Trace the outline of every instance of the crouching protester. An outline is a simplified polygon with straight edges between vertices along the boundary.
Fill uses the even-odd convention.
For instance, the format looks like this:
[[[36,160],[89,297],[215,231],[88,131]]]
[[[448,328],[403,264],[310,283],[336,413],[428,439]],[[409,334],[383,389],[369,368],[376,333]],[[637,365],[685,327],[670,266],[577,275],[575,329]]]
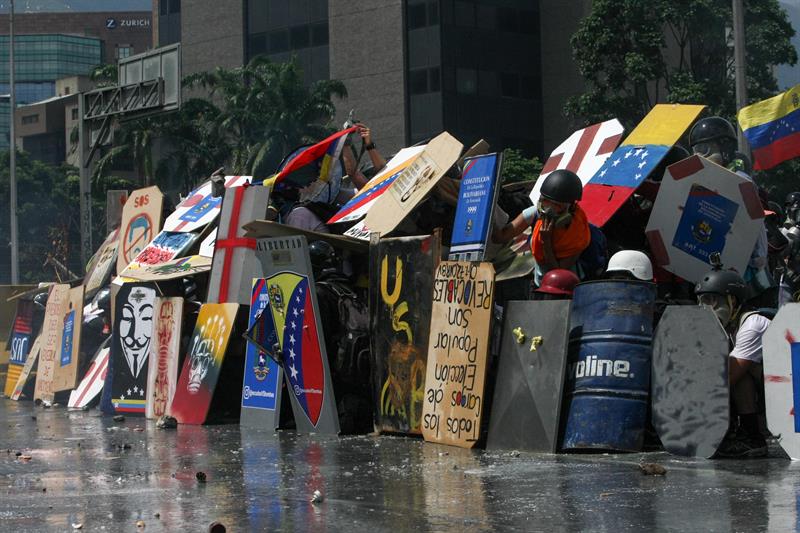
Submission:
[[[774,311],[747,309],[747,285],[742,277],[735,272],[722,270],[713,270],[704,276],[695,289],[699,304],[709,307],[715,314],[732,341],[732,347],[729,358],[729,381],[731,393],[731,426],[717,452],[718,456],[731,458],[762,457],[767,455],[767,445],[759,426],[760,399],[763,399],[763,375],[762,338],[770,324]]]
[[[556,269],[566,269],[582,277],[577,261],[591,242],[591,234],[586,214],[577,203],[582,198],[582,184],[579,177],[569,170],[560,169],[553,172],[546,177],[541,188],[541,195],[537,205],[527,208],[509,224],[494,233],[495,242],[506,242],[520,234],[528,227],[532,227],[532,234],[530,243],[532,254],[536,262],[534,274],[534,283],[537,287],[541,285],[543,276],[549,271]]]

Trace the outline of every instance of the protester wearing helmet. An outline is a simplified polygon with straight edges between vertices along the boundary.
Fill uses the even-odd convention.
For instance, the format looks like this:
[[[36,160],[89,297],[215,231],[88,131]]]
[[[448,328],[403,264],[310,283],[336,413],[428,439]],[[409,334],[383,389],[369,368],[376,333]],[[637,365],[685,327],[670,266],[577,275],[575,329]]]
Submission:
[[[731,419],[733,425],[717,451],[720,457],[756,457],[765,456],[767,452],[766,442],[759,429],[757,402],[759,390],[763,386],[762,337],[772,321],[761,311],[742,312],[747,298],[747,286],[743,278],[733,271],[712,270],[696,285],[695,290],[699,304],[710,308],[733,341],[733,347],[729,357],[729,382],[735,411]],[[738,427],[734,424],[738,415]]]
[[[633,250],[623,250],[614,254],[609,261],[606,271],[606,278],[611,279],[621,279],[647,281],[653,281],[653,271],[652,264],[647,255],[642,252]]]
[[[506,242],[523,232],[527,227],[532,227],[531,250],[536,263],[535,284],[539,287],[543,275],[552,269],[568,269],[578,274],[577,261],[580,255],[590,244],[591,236],[586,214],[577,203],[582,198],[582,184],[579,177],[573,172],[562,168],[549,174],[545,179],[540,191],[541,196],[537,204],[526,209],[511,222],[495,233],[495,242]]]
[[[575,287],[580,281],[577,275],[570,270],[562,269],[552,269],[543,276],[541,284],[534,292],[533,300],[560,300],[571,299]]]
[[[784,210],[786,214],[786,219],[784,223],[784,227],[790,228],[797,225],[800,225],[800,192],[791,192],[786,197],[784,205]]]

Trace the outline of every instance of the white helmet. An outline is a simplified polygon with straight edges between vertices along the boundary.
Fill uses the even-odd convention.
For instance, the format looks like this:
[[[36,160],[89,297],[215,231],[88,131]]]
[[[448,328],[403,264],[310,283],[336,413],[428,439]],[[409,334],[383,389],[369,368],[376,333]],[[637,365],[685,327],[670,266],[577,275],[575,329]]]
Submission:
[[[614,254],[610,259],[608,264],[607,273],[616,272],[627,272],[637,279],[645,281],[653,281],[653,271],[651,262],[647,255],[639,251],[631,250],[623,250]]]

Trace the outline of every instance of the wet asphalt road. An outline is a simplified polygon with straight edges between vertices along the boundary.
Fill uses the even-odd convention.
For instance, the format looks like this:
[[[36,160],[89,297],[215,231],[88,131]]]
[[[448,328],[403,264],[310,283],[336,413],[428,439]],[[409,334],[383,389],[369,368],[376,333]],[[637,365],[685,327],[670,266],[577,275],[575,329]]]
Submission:
[[[72,524],[82,524],[82,531],[136,532],[139,519],[147,532],[207,531],[210,523],[218,520],[230,531],[500,531],[785,531],[800,530],[800,468],[772,449],[770,459],[743,461],[680,460],[663,453],[616,455],[554,455],[460,450],[407,438],[366,436],[338,438],[240,430],[236,425],[201,427],[181,426],[176,430],[156,430],[154,422],[131,418],[119,423],[96,412],[68,412],[62,408],[45,409],[0,398],[0,531],[73,531]],[[641,460],[659,462],[669,470],[664,478],[641,475],[638,464]],[[323,492],[324,500],[316,505],[309,502],[315,489]],[[196,480],[198,470],[208,475],[205,484]]]

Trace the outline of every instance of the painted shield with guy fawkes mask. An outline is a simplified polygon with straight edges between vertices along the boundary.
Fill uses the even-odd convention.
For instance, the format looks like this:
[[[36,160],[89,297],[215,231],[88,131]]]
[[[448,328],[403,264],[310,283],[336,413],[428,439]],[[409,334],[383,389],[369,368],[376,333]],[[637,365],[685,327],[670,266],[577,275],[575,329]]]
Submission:
[[[147,386],[148,358],[153,329],[153,312],[156,295],[155,289],[148,285],[126,285],[120,289],[115,301],[115,319],[111,358],[113,362],[112,371],[112,404],[115,412],[145,415],[147,397],[146,390]]]

